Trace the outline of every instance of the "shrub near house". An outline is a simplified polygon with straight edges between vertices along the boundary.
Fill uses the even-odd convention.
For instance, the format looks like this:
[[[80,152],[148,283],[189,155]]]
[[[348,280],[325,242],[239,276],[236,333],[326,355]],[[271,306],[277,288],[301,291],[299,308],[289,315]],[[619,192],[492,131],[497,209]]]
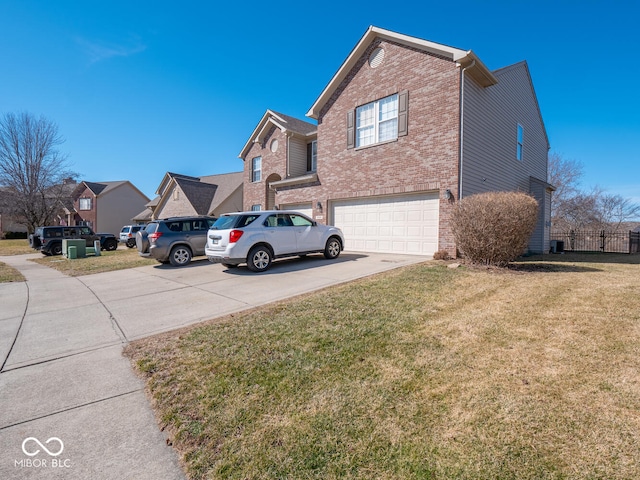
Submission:
[[[536,225],[538,210],[538,203],[534,198],[524,193],[512,192],[489,192],[468,197],[460,201],[455,209],[452,221],[453,232],[459,249],[467,259],[474,263],[488,265],[503,266],[514,260],[525,251],[529,239]]]

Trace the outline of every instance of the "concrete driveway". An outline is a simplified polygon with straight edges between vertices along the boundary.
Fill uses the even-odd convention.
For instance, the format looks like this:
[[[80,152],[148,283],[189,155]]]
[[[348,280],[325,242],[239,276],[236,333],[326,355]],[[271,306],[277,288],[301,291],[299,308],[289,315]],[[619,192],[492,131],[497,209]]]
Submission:
[[[228,269],[201,259],[181,268],[157,265],[72,278],[28,260],[40,254],[0,257],[1,261],[23,272],[27,282],[0,284],[0,478],[121,479],[184,479],[177,456],[158,427],[144,392],[143,382],[135,376],[121,351],[129,341],[312,291],[425,260],[421,257],[393,255],[343,253],[337,260],[329,261],[319,256],[278,261],[266,273],[254,274],[244,268]]]

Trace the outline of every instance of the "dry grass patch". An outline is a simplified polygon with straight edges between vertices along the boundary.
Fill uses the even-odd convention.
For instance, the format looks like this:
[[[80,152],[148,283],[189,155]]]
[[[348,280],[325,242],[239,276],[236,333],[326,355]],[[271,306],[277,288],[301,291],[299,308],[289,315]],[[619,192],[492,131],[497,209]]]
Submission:
[[[69,276],[79,276],[131,268],[158,263],[154,260],[148,258],[140,257],[136,249],[120,249],[113,251],[102,251],[100,256],[87,256],[86,258],[70,259],[63,256],[44,256],[31,261],[53,268]]]
[[[25,281],[24,276],[18,271],[12,267],[0,261],[0,283],[14,282],[18,282]]]
[[[448,269],[434,262],[399,270],[199,326],[133,343],[126,352],[144,376],[160,422],[181,454],[189,478],[547,478],[637,478],[640,474],[640,288],[637,283],[638,257],[582,257],[566,255],[518,263],[514,270]]]
[[[21,254],[34,253],[33,249],[29,247],[28,240],[22,239],[2,239],[0,242],[0,256],[20,255]],[[0,261],[0,283],[15,282],[26,281],[22,274],[12,267]]]
[[[16,255],[33,253],[36,251],[29,246],[28,240],[24,239],[2,239],[0,242],[0,256]]]

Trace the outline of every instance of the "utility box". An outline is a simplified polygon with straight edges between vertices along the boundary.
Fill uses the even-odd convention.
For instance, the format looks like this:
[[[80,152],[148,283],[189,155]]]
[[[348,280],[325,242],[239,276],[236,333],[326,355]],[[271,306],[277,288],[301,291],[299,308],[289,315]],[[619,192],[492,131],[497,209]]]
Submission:
[[[86,240],[82,239],[62,239],[62,251],[63,255],[69,257],[68,249],[72,246],[76,247],[76,258],[82,258],[86,257]]]
[[[550,243],[550,253],[564,253],[564,241],[555,240],[551,240]]]

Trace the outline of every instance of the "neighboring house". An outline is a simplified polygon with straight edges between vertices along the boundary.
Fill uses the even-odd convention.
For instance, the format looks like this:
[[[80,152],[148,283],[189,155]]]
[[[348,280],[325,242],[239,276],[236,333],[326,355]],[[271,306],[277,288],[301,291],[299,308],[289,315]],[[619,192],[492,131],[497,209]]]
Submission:
[[[167,172],[156,192],[157,197],[146,204],[147,210],[136,216],[136,218],[150,217],[146,220],[179,216],[206,215],[218,216],[223,213],[242,210],[243,186],[243,172],[237,172],[199,177],[195,177]]]
[[[449,221],[457,200],[473,194],[488,191],[523,191],[532,194],[540,204],[539,224],[531,239],[529,249],[536,252],[549,251],[549,211],[552,186],[546,182],[549,144],[526,61],[491,72],[474,53],[381,29],[370,27],[306,114],[317,121],[317,125],[267,110],[238,157],[244,160],[244,209],[295,208],[308,213],[317,220],[343,228],[348,250],[431,255],[441,249],[455,256],[456,248]]]
[[[79,183],[72,194],[73,204],[67,207],[65,223],[69,225],[88,225],[96,232],[119,234],[123,225],[131,224],[134,216],[143,209],[149,199],[129,181],[93,182],[84,181]]]

